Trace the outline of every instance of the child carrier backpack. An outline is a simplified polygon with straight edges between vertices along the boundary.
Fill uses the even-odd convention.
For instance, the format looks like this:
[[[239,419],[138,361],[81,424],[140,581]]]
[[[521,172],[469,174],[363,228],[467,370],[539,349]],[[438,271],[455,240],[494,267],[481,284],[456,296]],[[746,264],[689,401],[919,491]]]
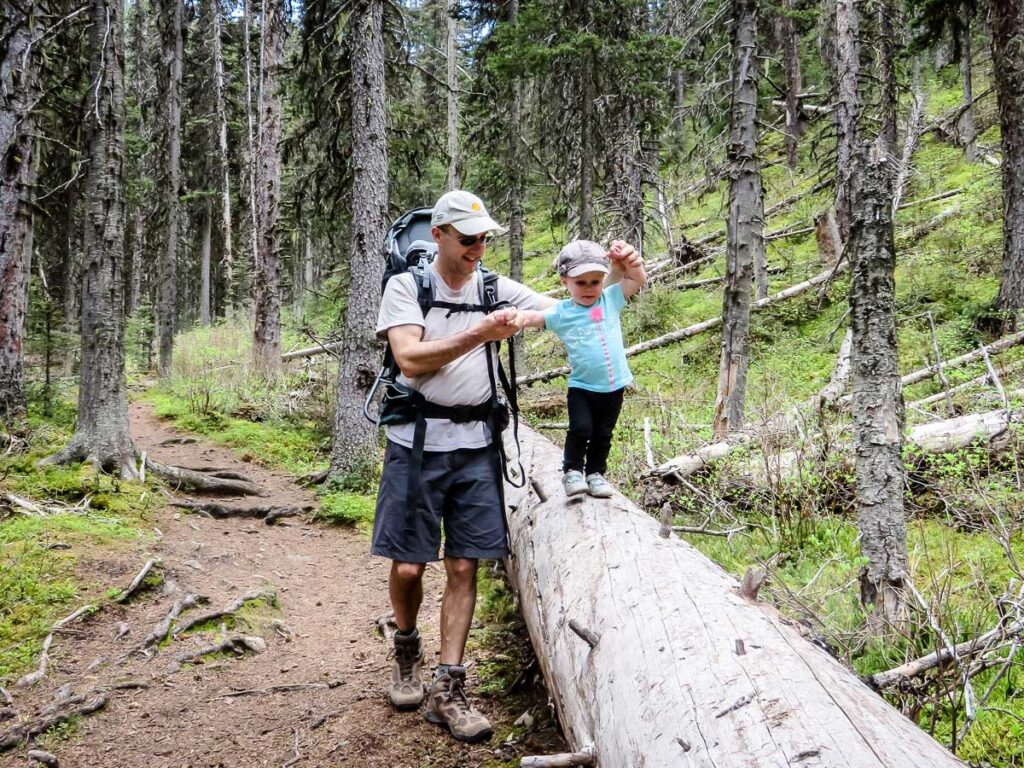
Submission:
[[[497,450],[501,475],[516,487],[521,487],[525,480],[520,462],[517,472],[509,467],[500,435],[511,421],[518,451],[518,406],[515,385],[515,363],[512,343],[508,345],[508,371],[503,367],[499,354],[499,341],[486,344],[488,372],[491,386],[491,397],[483,403],[472,406],[444,406],[427,401],[422,394],[398,381],[400,370],[389,345],[385,344],[382,366],[364,402],[363,411],[367,419],[381,426],[415,422],[407,501],[418,498],[420,473],[427,418],[445,418],[457,423],[483,421],[489,424],[493,445]],[[478,304],[457,304],[435,300],[428,264],[437,256],[437,245],[431,234],[431,208],[418,208],[406,212],[393,223],[384,240],[385,269],[381,287],[382,295],[389,279],[407,272],[412,274],[417,288],[417,300],[425,319],[431,308],[446,309],[450,312],[481,312],[487,314],[510,305],[498,298],[498,275],[480,265],[480,300]],[[369,410],[380,388],[382,393],[376,419]],[[497,362],[497,378],[491,355]]]

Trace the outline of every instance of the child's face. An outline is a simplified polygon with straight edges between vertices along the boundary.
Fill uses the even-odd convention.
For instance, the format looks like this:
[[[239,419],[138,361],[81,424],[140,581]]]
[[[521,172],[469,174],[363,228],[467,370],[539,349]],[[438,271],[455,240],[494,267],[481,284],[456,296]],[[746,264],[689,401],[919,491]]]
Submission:
[[[597,270],[572,277],[562,277],[561,281],[568,289],[572,300],[577,304],[583,306],[591,306],[599,299],[603,288],[605,273]]]

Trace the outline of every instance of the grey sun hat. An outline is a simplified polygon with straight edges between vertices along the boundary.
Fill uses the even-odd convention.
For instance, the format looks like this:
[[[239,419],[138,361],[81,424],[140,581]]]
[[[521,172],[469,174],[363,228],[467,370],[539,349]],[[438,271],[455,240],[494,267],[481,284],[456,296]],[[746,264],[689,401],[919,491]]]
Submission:
[[[462,234],[469,236],[477,235],[487,232],[503,233],[505,229],[490,217],[481,199],[474,194],[461,190],[455,190],[446,193],[439,198],[434,206],[431,219],[431,226],[440,226],[449,224]]]
[[[588,272],[598,272],[608,273],[610,269],[610,261],[604,248],[595,242],[584,240],[577,240],[569,243],[560,251],[556,265],[558,275],[565,277],[575,277]]]

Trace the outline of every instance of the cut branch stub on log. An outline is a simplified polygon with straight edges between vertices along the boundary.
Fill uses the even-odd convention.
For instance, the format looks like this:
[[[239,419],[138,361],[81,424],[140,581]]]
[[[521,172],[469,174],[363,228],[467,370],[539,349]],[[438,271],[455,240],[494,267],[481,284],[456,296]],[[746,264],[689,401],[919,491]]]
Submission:
[[[824,650],[805,640],[764,603],[750,603],[739,594],[737,581],[682,540],[658,538],[658,522],[621,497],[567,504],[561,487],[560,450],[531,429],[521,428],[522,460],[530,481],[523,489],[505,488],[510,503],[509,526],[514,556],[507,566],[521,603],[529,632],[571,749],[580,750],[592,744],[598,766],[741,766],[755,768],[793,764],[802,754],[801,765],[903,768],[950,768],[965,765],[886,702]],[[601,637],[593,649],[568,627],[568,616]],[[548,500],[542,503],[531,491],[539,485]],[[736,638],[744,640],[745,654],[736,654]]]

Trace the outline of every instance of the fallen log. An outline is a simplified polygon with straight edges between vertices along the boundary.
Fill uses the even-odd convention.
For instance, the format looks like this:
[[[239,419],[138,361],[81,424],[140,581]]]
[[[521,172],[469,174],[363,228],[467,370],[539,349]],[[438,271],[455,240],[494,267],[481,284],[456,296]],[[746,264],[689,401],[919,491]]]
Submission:
[[[994,382],[991,375],[987,370],[983,375],[949,388],[948,392],[942,391],[907,404],[907,408],[923,408],[946,399],[947,395],[953,395],[980,386],[986,385]],[[1024,365],[1024,361],[1016,361],[1003,367],[1000,373],[1005,374],[1018,370]]]
[[[721,325],[722,317],[719,315],[650,340],[630,346],[624,351],[627,357],[674,343],[692,337]],[[806,293],[815,287],[831,280],[842,267],[837,268],[833,267],[803,282],[796,284],[766,298],[753,302],[751,306],[751,311],[759,310],[777,303]],[[516,385],[527,385],[559,378],[568,375],[570,371],[569,365],[518,377],[516,381]]]
[[[586,498],[568,503],[561,487],[560,450],[531,429],[521,428],[522,462],[531,481],[522,489],[506,488],[510,503],[509,530],[515,557],[508,562],[509,575],[519,595],[527,627],[571,750],[593,749],[596,765],[667,767],[742,766],[749,768],[786,765],[909,768],[948,768],[965,765],[892,707],[827,652],[805,639],[770,606],[742,598],[737,581],[682,540],[659,538],[659,523],[619,494],[607,501]],[[570,622],[594,635],[593,645],[570,628]]]

